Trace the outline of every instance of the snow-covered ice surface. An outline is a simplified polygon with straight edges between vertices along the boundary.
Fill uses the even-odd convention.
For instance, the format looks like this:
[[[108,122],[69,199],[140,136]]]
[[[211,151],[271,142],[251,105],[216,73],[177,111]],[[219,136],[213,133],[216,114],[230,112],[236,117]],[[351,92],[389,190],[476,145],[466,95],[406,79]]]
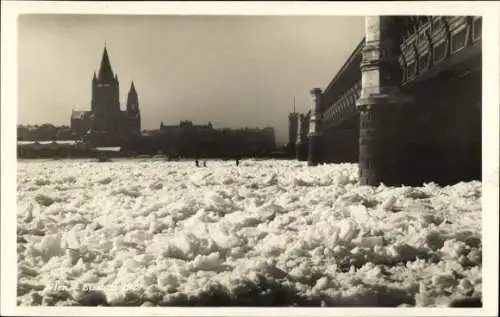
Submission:
[[[127,160],[102,163],[80,160],[22,161],[18,162],[17,244],[18,256],[18,304],[23,305],[152,305],[322,306],[444,306],[456,297],[481,296],[482,275],[481,214],[481,182],[461,183],[446,187],[429,184],[422,187],[367,187],[358,185],[356,164],[322,165],[312,168],[301,162],[271,160],[265,161],[243,160],[238,168],[233,162],[209,161],[206,168],[196,168],[194,162],[174,162],[143,160]]]

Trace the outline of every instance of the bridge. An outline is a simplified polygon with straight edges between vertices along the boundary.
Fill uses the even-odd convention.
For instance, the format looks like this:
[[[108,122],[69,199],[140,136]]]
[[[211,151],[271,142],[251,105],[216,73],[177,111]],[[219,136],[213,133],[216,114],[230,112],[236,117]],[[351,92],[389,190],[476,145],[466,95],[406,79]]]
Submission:
[[[304,114],[293,113],[289,115],[290,144],[294,145],[296,158],[312,166],[324,163],[359,162],[359,182],[363,185],[420,185],[425,182],[435,182],[443,185],[470,180],[481,180],[481,140],[482,52],[481,45],[482,17],[462,16],[374,16],[365,18],[365,36],[324,90],[317,88],[311,89],[312,103],[310,111]]]

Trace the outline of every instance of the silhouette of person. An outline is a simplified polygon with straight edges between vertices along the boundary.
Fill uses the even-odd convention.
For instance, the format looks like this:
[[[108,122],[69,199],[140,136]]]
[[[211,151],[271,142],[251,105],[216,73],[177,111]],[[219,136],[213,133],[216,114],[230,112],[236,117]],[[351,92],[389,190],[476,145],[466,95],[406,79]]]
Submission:
[[[196,167],[199,167],[199,161],[196,159],[195,161]]]
[[[203,167],[206,167],[206,161],[203,161]]]
[[[236,166],[239,166],[239,159],[236,159]]]

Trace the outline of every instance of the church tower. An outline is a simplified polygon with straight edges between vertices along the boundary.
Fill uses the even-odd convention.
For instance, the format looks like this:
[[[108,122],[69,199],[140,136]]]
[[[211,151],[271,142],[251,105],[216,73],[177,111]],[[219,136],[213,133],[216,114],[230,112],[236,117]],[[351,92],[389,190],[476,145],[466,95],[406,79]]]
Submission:
[[[139,106],[138,96],[133,80],[131,86],[128,93],[127,99],[127,103],[126,112],[127,116],[131,122],[130,123],[132,129],[132,133],[136,134],[140,133],[141,125],[141,120]]]
[[[97,130],[109,132],[116,132],[120,125],[118,121],[120,117],[119,88],[118,76],[114,74],[112,70],[108,53],[106,46],[105,45],[102,57],[100,68],[97,75],[94,73],[92,81],[92,101],[91,107],[93,116],[95,121],[94,126]]]
[[[289,114],[289,123],[288,127],[289,137],[289,141],[288,146],[291,151],[295,151],[295,147],[297,139],[298,127],[299,114],[295,111],[295,96],[294,99],[294,105],[293,112]]]

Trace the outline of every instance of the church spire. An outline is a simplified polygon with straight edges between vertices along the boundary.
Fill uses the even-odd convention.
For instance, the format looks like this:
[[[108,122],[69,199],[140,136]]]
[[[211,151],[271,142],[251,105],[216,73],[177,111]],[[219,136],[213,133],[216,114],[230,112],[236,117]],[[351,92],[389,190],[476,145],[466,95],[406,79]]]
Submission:
[[[100,67],[98,77],[99,81],[104,81],[102,80],[108,81],[112,81],[114,76],[113,73],[111,66],[109,57],[106,45],[105,45],[103,53]]]
[[[130,92],[128,93],[132,93],[137,94],[133,80],[131,83]]]
[[[139,105],[138,96],[133,80],[132,82],[128,93],[127,102],[127,111],[130,113],[134,113],[139,111]]]

